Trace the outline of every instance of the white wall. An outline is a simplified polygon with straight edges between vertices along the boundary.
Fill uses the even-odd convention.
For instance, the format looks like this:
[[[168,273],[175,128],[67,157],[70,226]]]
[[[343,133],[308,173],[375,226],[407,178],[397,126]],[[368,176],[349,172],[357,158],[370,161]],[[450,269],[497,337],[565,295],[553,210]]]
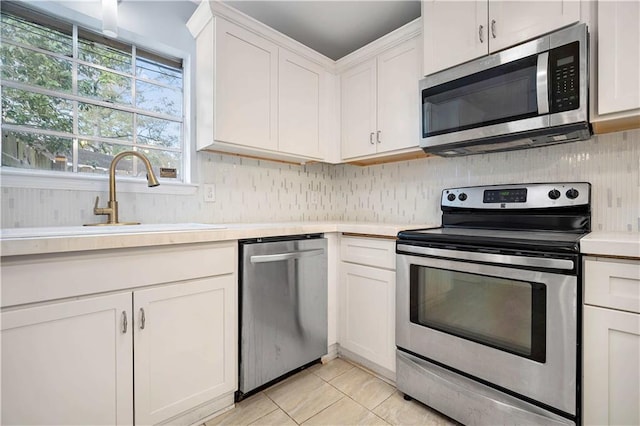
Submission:
[[[198,153],[196,157],[202,182],[216,184],[216,203],[204,203],[200,192],[194,195],[184,196],[154,194],[152,189],[145,193],[123,193],[118,195],[121,220],[137,220],[146,223],[196,222],[216,223],[327,220],[341,220],[440,224],[439,202],[442,189],[455,186],[528,182],[585,181],[592,183],[593,212],[593,230],[640,231],[640,130],[596,136],[591,140],[529,150],[454,158],[430,158],[366,167],[343,165],[314,164],[298,166],[210,153]],[[84,191],[24,189],[2,187],[2,228],[73,225],[104,220],[91,214],[96,193]],[[100,198],[106,199],[106,187]]]

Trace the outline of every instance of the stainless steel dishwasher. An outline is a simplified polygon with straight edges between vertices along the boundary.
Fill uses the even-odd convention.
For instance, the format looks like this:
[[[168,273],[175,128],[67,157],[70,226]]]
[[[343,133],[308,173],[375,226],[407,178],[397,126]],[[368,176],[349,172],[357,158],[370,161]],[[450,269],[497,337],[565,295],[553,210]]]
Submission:
[[[240,341],[239,390],[236,394],[236,400],[240,400],[247,394],[314,362],[327,353],[327,241],[319,234],[284,237],[241,240],[239,254],[242,267],[240,273]]]

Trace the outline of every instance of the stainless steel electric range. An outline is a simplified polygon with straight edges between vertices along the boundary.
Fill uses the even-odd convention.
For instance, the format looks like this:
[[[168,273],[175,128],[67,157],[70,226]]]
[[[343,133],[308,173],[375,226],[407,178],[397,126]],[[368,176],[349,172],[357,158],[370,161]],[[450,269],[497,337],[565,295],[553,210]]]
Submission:
[[[441,194],[442,227],[399,232],[397,244],[397,290],[396,313],[397,387],[402,392],[465,424],[576,424],[580,416],[580,312],[581,300],[579,239],[591,230],[590,183],[515,184],[445,189]]]

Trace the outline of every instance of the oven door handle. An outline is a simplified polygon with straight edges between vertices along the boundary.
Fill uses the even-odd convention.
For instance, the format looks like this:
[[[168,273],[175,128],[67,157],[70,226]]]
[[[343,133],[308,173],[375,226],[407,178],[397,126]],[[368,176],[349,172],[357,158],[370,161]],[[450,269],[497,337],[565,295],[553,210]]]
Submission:
[[[547,258],[509,255],[474,252],[431,248],[402,244],[398,244],[397,249],[405,253],[447,258],[455,260],[481,262],[508,265],[514,265],[530,267],[563,270],[574,270],[574,261],[566,259],[553,259]]]

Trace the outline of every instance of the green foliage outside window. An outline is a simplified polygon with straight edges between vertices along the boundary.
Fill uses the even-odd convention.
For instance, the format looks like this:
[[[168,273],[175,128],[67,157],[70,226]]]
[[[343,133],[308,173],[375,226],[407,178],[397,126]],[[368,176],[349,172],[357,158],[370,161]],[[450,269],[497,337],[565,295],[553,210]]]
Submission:
[[[183,72],[180,63],[101,36],[33,12],[3,6],[1,15],[0,78],[2,90],[2,166],[72,172],[106,173],[113,156],[124,150],[138,150],[148,156],[155,168],[168,167],[178,168],[178,177],[182,180],[184,159],[183,146]],[[144,176],[144,166],[138,170],[137,160],[123,161],[118,173],[134,176]],[[74,53],[74,33],[77,40],[77,49]]]

